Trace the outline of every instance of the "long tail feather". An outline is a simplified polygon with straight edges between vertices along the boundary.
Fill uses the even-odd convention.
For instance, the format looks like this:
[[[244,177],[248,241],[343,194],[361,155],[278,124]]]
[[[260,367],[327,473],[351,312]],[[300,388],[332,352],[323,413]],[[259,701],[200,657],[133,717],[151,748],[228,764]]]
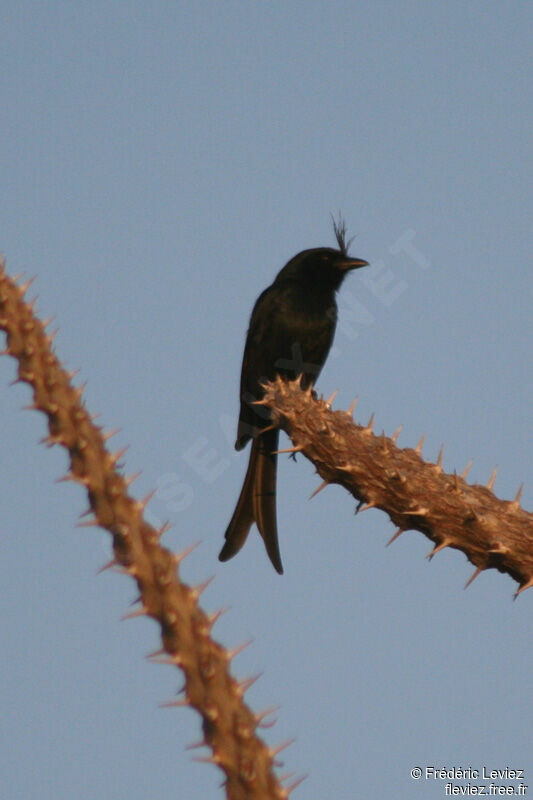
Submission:
[[[284,574],[279,549],[277,529],[276,510],[277,453],[279,436],[279,430],[275,429],[267,431],[256,439],[259,450],[256,466],[253,496],[253,508],[254,518],[265,545],[266,550],[274,567],[279,574]]]
[[[227,561],[241,549],[247,538],[251,525],[255,522],[263,539],[269,557],[278,574],[284,573],[279,550],[276,517],[276,486],[277,456],[275,452],[278,448],[279,430],[269,430],[253,439],[248,467],[241,492],[233,515],[225,534],[225,543],[219,555],[219,561]]]

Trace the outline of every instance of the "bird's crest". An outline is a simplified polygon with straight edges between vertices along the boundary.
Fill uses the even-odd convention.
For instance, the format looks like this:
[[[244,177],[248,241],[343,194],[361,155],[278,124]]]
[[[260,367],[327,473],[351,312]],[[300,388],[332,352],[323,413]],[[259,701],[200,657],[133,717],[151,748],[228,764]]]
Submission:
[[[335,235],[340,252],[345,256],[348,256],[348,251],[352,242],[355,237],[351,237],[347,242],[346,239],[347,230],[345,221],[339,211],[338,220],[336,220],[332,213],[331,216]]]

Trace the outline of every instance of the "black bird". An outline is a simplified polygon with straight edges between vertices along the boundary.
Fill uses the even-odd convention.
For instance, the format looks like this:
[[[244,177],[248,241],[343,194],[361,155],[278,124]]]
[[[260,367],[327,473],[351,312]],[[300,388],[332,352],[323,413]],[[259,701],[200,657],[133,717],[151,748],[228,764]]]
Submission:
[[[337,318],[336,293],[348,271],[365,266],[369,262],[347,255],[350,242],[346,243],[346,229],[343,221],[333,222],[338,248],[313,248],[298,253],[280,271],[272,284],[259,296],[252,311],[244,350],[240,388],[240,411],[235,449],[240,451],[252,438],[252,448],[244,483],[233,515],[225,534],[226,541],[219,555],[219,560],[226,561],[236,554],[244,544],[251,526],[255,522],[262,537],[270,560],[278,573],[283,573],[278,543],[276,516],[276,473],[279,430],[271,428],[270,413],[264,406],[253,404],[265,395],[261,384],[279,375],[287,379],[294,379],[300,375],[303,389],[313,385],[327,357],[334,335]]]

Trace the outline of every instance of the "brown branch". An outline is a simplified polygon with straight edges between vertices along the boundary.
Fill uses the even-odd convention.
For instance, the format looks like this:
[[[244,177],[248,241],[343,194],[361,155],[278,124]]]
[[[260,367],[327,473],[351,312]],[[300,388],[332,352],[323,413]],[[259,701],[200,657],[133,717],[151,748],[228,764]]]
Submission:
[[[93,517],[84,524],[102,526],[113,536],[114,560],[108,565],[120,568],[136,580],[140,593],[140,607],[129,616],[147,615],[158,621],[161,627],[162,649],[154,654],[181,668],[185,676],[183,696],[170,705],[190,705],[200,713],[203,721],[203,745],[209,746],[213,752],[206,760],[217,765],[224,772],[227,797],[233,800],[283,800],[293,787],[282,788],[274,773],[275,757],[280,748],[272,751],[255,733],[265,715],[255,715],[243,701],[244,693],[252,681],[238,681],[231,676],[229,668],[233,655],[212,639],[209,633],[219,615],[208,616],[197,603],[203,587],[191,588],[179,579],[179,564],[186,553],[176,556],[158,543],[163,530],[155,530],[143,518],[144,503],[137,501],[128,494],[129,481],[116,469],[123,452],[112,453],[107,450],[102,429],[94,425],[82,402],[82,388],[72,387],[71,376],[62,367],[52,349],[52,336],[46,334],[44,325],[33,313],[32,305],[22,299],[29,284],[20,287],[7,276],[0,260],[0,328],[8,334],[5,352],[18,360],[18,380],[27,382],[33,389],[33,408],[44,412],[48,418],[49,434],[45,440],[49,445],[60,444],[69,451],[71,469],[64,479],[76,481],[86,487]]]
[[[407,529],[416,529],[426,535],[435,545],[431,555],[448,546],[462,551],[477,568],[469,583],[483,570],[494,568],[509,575],[520,584],[517,594],[533,585],[533,514],[526,512],[520,505],[521,489],[513,501],[500,500],[492,492],[494,472],[487,487],[467,484],[464,478],[468,469],[461,476],[445,474],[441,465],[442,452],[435,464],[425,462],[421,456],[422,440],[415,449],[399,449],[395,443],[396,437],[377,436],[372,433],[373,418],[366,427],[355,424],[350,412],[331,411],[330,402],[319,399],[310,391],[302,391],[298,381],[286,383],[279,379],[267,385],[263,403],[272,410],[274,422],[286,431],[294,443],[294,451],[300,451],[314,464],[325,483],[336,483],[347,489],[359,502],[361,510],[376,507],[386,512],[398,529],[391,542]]]

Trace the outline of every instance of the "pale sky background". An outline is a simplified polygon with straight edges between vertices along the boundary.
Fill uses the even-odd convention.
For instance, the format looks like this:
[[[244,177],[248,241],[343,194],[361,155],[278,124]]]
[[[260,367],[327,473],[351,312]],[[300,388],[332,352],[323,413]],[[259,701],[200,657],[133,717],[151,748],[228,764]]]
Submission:
[[[445,781],[412,780],[413,767],[523,769],[533,797],[531,642],[532,590],[511,601],[517,584],[492,570],[462,590],[474,567],[454,550],[425,561],[432,544],[415,531],[384,549],[394,529],[386,515],[374,510],[354,518],[354,500],[337,486],[308,501],[319,480],[308,461],[279,458],[278,521],[285,576],[275,575],[255,530],[240,555],[224,566],[216,559],[249,457],[233,451],[242,345],[253,300],[288,259],[302,248],[334,244],[329,213],[341,209],[355,238],[352,253],[372,261],[373,269],[351,276],[341,291],[337,343],[316,387],[326,395],[339,388],[335,408],[345,408],[359,395],[356,419],[365,423],[374,411],[377,432],[405,426],[398,445],[413,447],[426,432],[425,456],[433,461],[444,442],[444,467],[461,472],[472,457],[471,482],[486,483],[497,464],[496,495],[510,500],[524,481],[523,506],[533,508],[531,460],[531,116],[530,89],[532,6],[528,2],[278,2],[0,2],[0,247],[11,271],[37,275],[38,312],[55,316],[57,354],[87,382],[86,403],[106,427],[122,427],[114,446],[128,445],[126,472],[143,471],[133,488],[139,498],[159,486],[149,517],[174,524],[164,542],[175,551],[202,540],[181,571],[190,584],[216,576],[201,600],[207,611],[231,607],[215,629],[216,638],[230,648],[255,639],[233,666],[239,676],[265,672],[246,697],[255,710],[281,705],[278,724],[264,735],[270,744],[297,737],[284,755],[285,769],[309,776],[294,798],[431,800],[445,797]],[[221,798],[221,772],[193,761],[184,746],[200,737],[200,720],[193,712],[158,709],[182,685],[181,674],[143,659],[159,642],[152,621],[119,621],[137,592],[129,578],[96,570],[111,556],[108,534],[74,527],[87,503],[80,488],[55,482],[65,471],[66,455],[37,445],[45,430],[44,416],[20,410],[31,398],[27,386],[8,387],[16,372],[12,359],[0,359],[1,678],[0,796],[3,800]]]

